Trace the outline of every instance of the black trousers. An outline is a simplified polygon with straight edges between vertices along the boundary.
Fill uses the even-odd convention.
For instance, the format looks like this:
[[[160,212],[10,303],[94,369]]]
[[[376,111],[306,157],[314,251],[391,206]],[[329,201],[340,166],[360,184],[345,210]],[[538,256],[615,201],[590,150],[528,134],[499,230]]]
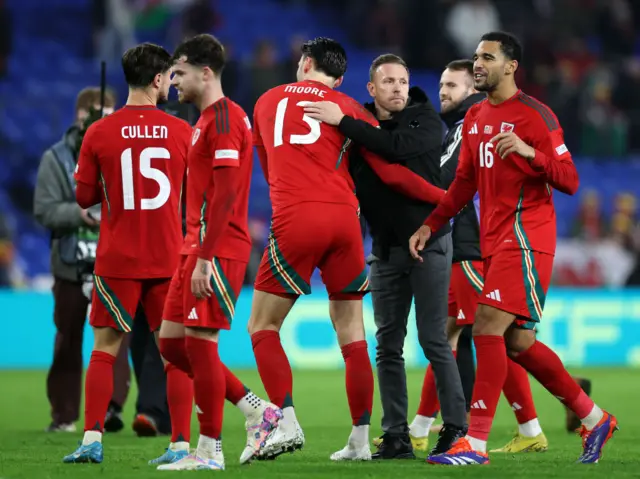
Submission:
[[[154,419],[161,433],[170,433],[171,429],[169,412],[166,394],[166,377],[160,354],[154,339],[154,335],[150,332],[146,317],[142,308],[138,308],[132,330],[130,348],[134,372],[138,389],[138,397],[136,403],[136,413],[148,415]]]
[[[470,410],[472,395],[475,382],[475,359],[472,347],[473,338],[472,337],[472,325],[468,325],[463,328],[458,341],[457,354],[457,364],[465,397],[466,409],[468,413]]]
[[[53,359],[47,378],[47,394],[51,407],[52,424],[71,424],[78,420],[82,391],[83,363],[82,353],[84,329],[89,302],[82,292],[82,284],[61,279],[55,277],[53,286],[54,306],[54,321],[56,328]],[[126,337],[114,365],[114,388],[111,404],[118,408],[122,408],[129,392],[130,372],[127,351],[127,339]]]

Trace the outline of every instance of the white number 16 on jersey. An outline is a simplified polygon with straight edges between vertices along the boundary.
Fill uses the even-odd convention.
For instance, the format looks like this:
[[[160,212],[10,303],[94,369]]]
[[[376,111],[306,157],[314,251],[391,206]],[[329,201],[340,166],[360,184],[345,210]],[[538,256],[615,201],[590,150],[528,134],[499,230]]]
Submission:
[[[485,143],[481,141],[479,148],[479,159],[480,167],[492,168],[494,161],[494,156],[491,150],[494,148],[494,145],[490,142]]]

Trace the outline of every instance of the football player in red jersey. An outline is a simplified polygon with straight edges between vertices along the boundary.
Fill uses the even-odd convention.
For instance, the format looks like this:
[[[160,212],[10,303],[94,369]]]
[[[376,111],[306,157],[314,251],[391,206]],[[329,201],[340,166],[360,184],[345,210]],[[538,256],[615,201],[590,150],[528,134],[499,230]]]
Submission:
[[[249,119],[240,106],[224,96],[221,85],[221,74],[225,64],[225,53],[222,44],[214,36],[202,34],[186,40],[178,46],[173,56],[173,84],[177,89],[180,102],[192,102],[202,113],[192,133],[187,159],[188,170],[186,192],[187,232],[181,252],[180,264],[172,280],[165,307],[160,335],[160,351],[168,361],[193,376],[196,406],[200,428],[200,437],[195,454],[187,455],[191,408],[191,402],[170,406],[171,416],[180,416],[180,421],[172,421],[173,435],[171,446],[180,446],[185,453],[181,456],[161,458],[154,462],[160,470],[224,470],[224,458],[220,441],[225,396],[242,410],[247,420],[248,443],[241,457],[241,462],[248,462],[258,450],[266,437],[276,426],[282,414],[280,409],[256,397],[221,362],[218,352],[218,331],[230,328],[249,258],[251,244],[248,229],[248,201],[253,159],[253,149]]]
[[[480,205],[476,195],[473,201],[460,211],[452,224],[453,260],[449,296],[449,316],[447,322],[447,334],[450,345],[457,356],[458,367],[463,384],[468,411],[470,410],[475,370],[471,347],[472,341],[471,332],[478,300],[484,284],[483,266],[480,245],[479,217]],[[473,61],[464,59],[450,62],[441,75],[440,86],[441,118],[450,129],[445,138],[441,160],[443,183],[448,189],[454,178],[459,156],[464,115],[472,105],[485,99],[486,95],[474,89]],[[532,396],[527,372],[514,361],[509,360],[507,377],[503,390],[506,398],[516,417],[518,424],[518,432],[511,441],[501,448],[490,451],[509,453],[547,451],[548,441],[541,428]],[[432,366],[429,365],[424,379],[418,411],[409,428],[413,445],[426,442],[430,428],[439,410],[439,401]],[[439,442],[430,454],[446,452],[452,445]]]
[[[330,314],[346,364],[346,386],[353,427],[346,447],[331,456],[333,460],[371,460],[368,435],[373,396],[373,379],[363,324],[362,298],[369,289],[354,186],[348,171],[350,141],[336,129],[311,118],[304,113],[304,106],[313,101],[328,100],[336,103],[351,116],[376,123],[375,119],[353,99],[336,91],[346,70],[346,53],[339,43],[323,37],[303,44],[297,75],[298,82],[275,87],[260,97],[254,110],[254,140],[270,190],[273,213],[271,233],[256,280],[249,328],[260,376],[272,402],[283,409],[284,417],[275,433],[268,438],[259,456],[272,458],[286,451],[300,449],[304,443],[304,436],[294,413],[291,369],[280,341],[279,330],[298,297],[310,293],[310,280],[314,269],[319,268],[330,299]],[[443,192],[403,166],[388,164],[373,154],[362,150],[363,157],[385,182],[410,196],[425,201],[437,202]]]
[[[481,208],[481,251],[483,256],[485,279],[477,310],[473,332],[477,358],[477,372],[471,407],[471,420],[467,437],[459,439],[448,453],[428,457],[430,463],[449,465],[488,464],[486,445],[501,391],[507,375],[507,354],[537,379],[542,385],[580,417],[582,424],[583,452],[577,462],[598,463],[605,444],[617,428],[617,419],[596,405],[569,374],[556,354],[536,339],[535,326],[540,321],[551,276],[556,243],[555,213],[552,198],[552,188],[571,195],[577,191],[579,179],[556,117],[548,107],[518,89],[513,78],[523,54],[519,41],[509,33],[493,32],[483,36],[474,56],[474,81],[476,90],[487,92],[487,99],[472,106],[464,118],[460,157],[456,177],[444,198],[409,242],[411,253],[416,259],[432,232],[444,224],[479,193]]]
[[[173,273],[176,269],[181,241],[181,219],[180,194],[186,166],[186,157],[191,128],[187,123],[156,108],[157,103],[166,100],[170,83],[171,56],[164,48],[151,44],[142,44],[127,51],[122,58],[123,72],[129,88],[127,103],[123,108],[91,125],[84,138],[75,175],[77,183],[76,195],[78,204],[84,209],[101,202],[102,210],[90,323],[93,327],[95,340],[85,383],[85,434],[81,445],[75,452],[65,457],[64,462],[101,462],[103,458],[102,437],[105,417],[113,387],[113,364],[124,334],[130,332],[138,303],[143,305],[151,330],[159,329],[165,299]]]

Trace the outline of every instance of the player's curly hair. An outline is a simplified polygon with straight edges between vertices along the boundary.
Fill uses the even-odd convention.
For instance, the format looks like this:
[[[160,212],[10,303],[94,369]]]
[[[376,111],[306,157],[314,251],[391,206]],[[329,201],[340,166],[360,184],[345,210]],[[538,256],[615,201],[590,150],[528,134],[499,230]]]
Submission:
[[[523,55],[523,46],[515,35],[507,32],[497,31],[484,34],[481,38],[481,41],[491,41],[500,43],[502,53],[510,60],[514,60],[520,63]]]
[[[332,78],[337,79],[343,76],[347,69],[347,57],[346,52],[340,43],[332,39],[323,37],[318,37],[304,43],[301,48],[302,56],[309,57],[314,60],[316,70],[325,74]]]
[[[220,76],[224,68],[226,61],[226,53],[223,45],[215,36],[208,34],[199,34],[186,40],[179,44],[172,57],[172,63],[177,62],[180,58],[185,57],[187,63],[196,66],[210,68],[216,76]]]

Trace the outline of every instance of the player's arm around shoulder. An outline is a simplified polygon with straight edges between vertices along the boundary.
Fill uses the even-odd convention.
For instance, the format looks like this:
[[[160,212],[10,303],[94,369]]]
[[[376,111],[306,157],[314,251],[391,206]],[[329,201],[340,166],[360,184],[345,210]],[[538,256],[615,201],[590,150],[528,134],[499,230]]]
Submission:
[[[390,134],[380,129],[379,124],[373,115],[353,99],[339,92],[331,91],[323,101],[311,102],[304,106],[305,115],[330,126],[336,126],[342,134],[359,145],[376,154],[382,156],[386,162],[396,162],[393,157],[393,147]]]
[[[368,136],[361,141],[353,136],[351,130],[353,122],[346,117],[341,121],[339,129],[347,136],[380,155],[390,162],[404,162],[414,159],[424,160],[427,155],[435,154],[439,157],[442,138],[442,123],[440,117],[426,97],[425,95],[420,102],[414,102],[394,115],[395,127],[390,129],[377,128],[373,130],[369,125],[366,129]]]

